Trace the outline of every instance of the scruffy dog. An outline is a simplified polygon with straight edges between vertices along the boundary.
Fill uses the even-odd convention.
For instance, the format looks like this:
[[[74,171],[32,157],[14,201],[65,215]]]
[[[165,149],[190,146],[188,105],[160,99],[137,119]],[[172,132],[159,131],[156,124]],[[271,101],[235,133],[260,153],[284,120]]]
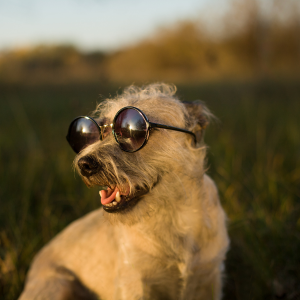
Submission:
[[[42,249],[35,258],[27,278],[25,289],[19,299],[23,300],[44,299],[58,300],[77,299],[131,300],[140,299],[179,299],[183,300],[200,299],[221,299],[223,261],[229,244],[225,221],[226,217],[219,201],[217,190],[213,182],[205,173],[204,164],[206,149],[202,139],[210,114],[207,108],[199,102],[182,103],[174,96],[176,87],[164,84],[153,84],[143,88],[129,87],[118,97],[101,102],[93,114],[95,118],[79,117],[71,123],[68,135],[69,143],[77,153],[74,163],[84,182],[89,186],[100,186],[101,208],[74,222]]]

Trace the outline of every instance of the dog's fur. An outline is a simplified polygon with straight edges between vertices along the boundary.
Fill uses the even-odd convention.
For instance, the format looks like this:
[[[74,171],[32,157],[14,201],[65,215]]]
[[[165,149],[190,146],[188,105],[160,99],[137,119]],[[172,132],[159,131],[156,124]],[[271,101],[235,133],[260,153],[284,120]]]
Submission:
[[[138,195],[134,205],[120,212],[110,213],[101,208],[74,222],[42,249],[35,259],[29,272],[25,288],[19,300],[48,299],[118,299],[180,299],[184,300],[197,299],[221,299],[223,263],[229,242],[226,227],[226,217],[220,204],[215,184],[205,173],[205,158],[206,148],[202,140],[203,131],[207,124],[210,114],[207,108],[199,102],[187,104],[181,102],[174,96],[176,87],[163,84],[152,84],[144,88],[130,87],[114,99],[109,99],[101,103],[93,114],[100,122],[111,121],[119,109],[130,105],[141,109],[151,122],[169,125],[190,130],[197,135],[198,142],[196,146],[190,134],[163,129],[153,130],[145,147],[134,153],[127,153],[120,149],[112,134],[108,134],[103,141],[97,142],[87,147],[77,155],[74,164],[88,186],[107,186],[113,188],[118,187],[121,192],[130,191],[130,195]],[[78,166],[79,160],[87,157],[93,159],[101,168],[90,176],[83,176],[84,172]]]

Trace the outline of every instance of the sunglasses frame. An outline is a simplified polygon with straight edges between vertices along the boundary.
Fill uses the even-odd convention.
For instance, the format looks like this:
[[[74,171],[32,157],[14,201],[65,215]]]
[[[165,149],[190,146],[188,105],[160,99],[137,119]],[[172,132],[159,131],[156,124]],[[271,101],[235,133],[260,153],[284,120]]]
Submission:
[[[71,123],[66,138],[72,148],[77,154],[81,151],[77,152],[73,149],[73,148],[70,141],[70,136],[71,128],[74,122],[80,118],[84,118],[92,121],[97,127],[99,131],[99,140],[103,140],[103,136],[102,131],[105,127],[110,126],[112,127],[112,132],[116,141],[118,144],[121,150],[129,153],[133,153],[143,148],[147,143],[150,135],[150,131],[155,128],[169,129],[170,130],[177,131],[189,134],[193,136],[195,144],[197,143],[196,135],[192,132],[185,129],[180,128],[161,124],[157,123],[150,122],[145,114],[139,109],[133,106],[126,106],[119,110],[116,114],[113,120],[112,124],[106,125],[99,125],[96,121],[96,120],[91,117],[87,116],[80,116],[75,118]],[[145,139],[142,145],[138,148],[134,150],[129,150],[123,149],[119,142],[116,134],[114,130],[114,128],[115,122],[120,113],[127,109],[131,109],[135,110],[140,113],[142,117],[143,117],[146,124],[146,132]]]

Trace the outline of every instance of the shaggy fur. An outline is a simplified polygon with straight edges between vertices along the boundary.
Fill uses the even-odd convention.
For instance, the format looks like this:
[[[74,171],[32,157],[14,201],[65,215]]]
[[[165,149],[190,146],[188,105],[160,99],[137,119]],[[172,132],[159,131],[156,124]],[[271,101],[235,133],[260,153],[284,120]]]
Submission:
[[[89,186],[105,186],[135,195],[142,195],[132,207],[116,213],[109,213],[101,208],[74,222],[42,249],[35,259],[29,272],[25,288],[20,300],[45,299],[114,299],[118,300],[151,299],[174,299],[189,300],[193,299],[214,300],[221,298],[223,263],[229,242],[225,222],[226,217],[219,201],[217,191],[213,182],[205,173],[204,164],[206,149],[202,137],[210,115],[206,107],[199,102],[184,104],[175,98],[176,87],[163,84],[153,84],[144,88],[130,87],[114,99],[108,99],[100,104],[93,114],[99,123],[111,122],[118,110],[126,106],[134,106],[142,110],[148,118],[152,122],[188,129],[196,134],[198,143],[194,144],[192,136],[188,134],[164,129],[153,130],[145,147],[134,153],[126,153],[120,149],[112,134],[108,132],[103,141],[99,141],[87,147],[76,156],[74,163],[75,168],[82,174],[82,170],[78,166],[79,160],[87,157],[98,163],[101,167],[97,173],[90,176],[82,176],[83,181]]]

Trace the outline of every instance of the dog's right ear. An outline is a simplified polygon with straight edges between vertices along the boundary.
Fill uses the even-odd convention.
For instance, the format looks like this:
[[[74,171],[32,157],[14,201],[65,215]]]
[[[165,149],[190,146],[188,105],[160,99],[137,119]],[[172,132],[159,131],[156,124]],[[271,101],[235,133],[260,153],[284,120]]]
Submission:
[[[205,128],[209,125],[209,119],[213,116],[203,102],[199,100],[196,100],[191,102],[186,102],[184,101],[182,102],[185,106],[188,112],[187,125],[190,131],[191,131],[195,134],[197,139],[197,143],[201,143],[204,133]]]

